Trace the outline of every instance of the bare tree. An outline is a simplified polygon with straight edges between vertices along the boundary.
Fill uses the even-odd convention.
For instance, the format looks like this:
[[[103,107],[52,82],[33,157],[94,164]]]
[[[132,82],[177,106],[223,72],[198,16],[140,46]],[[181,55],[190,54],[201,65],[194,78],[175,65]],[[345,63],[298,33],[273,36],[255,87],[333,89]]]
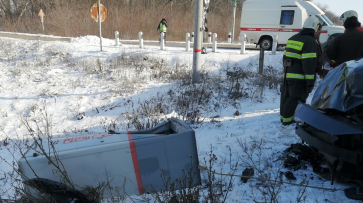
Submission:
[[[108,18],[102,23],[103,37],[110,38],[114,38],[114,31],[119,31],[121,39],[135,39],[139,31],[144,32],[144,38],[152,40],[158,39],[159,35],[156,29],[158,22],[163,18],[167,19],[170,26],[168,30],[168,38],[171,40],[184,40],[186,32],[193,32],[194,26],[194,12],[195,0],[101,0],[101,2],[108,10]],[[44,23],[45,27],[45,34],[49,34],[61,36],[74,37],[89,35],[98,35],[97,23],[90,17],[90,8],[97,1],[92,0],[0,0],[0,25],[2,30],[29,33],[42,33],[43,31],[38,15],[41,8],[46,14]],[[208,22],[208,30],[214,33],[217,33],[220,41],[226,41],[228,34],[231,30],[232,5],[230,0],[212,0],[209,5]],[[329,11],[327,6],[319,6],[335,24],[340,24],[338,16]],[[237,0],[236,27],[239,26],[242,4],[245,0]]]
[[[329,10],[329,6],[326,4],[323,5],[319,3],[315,2],[314,2],[325,14],[335,25],[342,25],[342,21],[339,18],[339,16],[342,14],[336,14]]]

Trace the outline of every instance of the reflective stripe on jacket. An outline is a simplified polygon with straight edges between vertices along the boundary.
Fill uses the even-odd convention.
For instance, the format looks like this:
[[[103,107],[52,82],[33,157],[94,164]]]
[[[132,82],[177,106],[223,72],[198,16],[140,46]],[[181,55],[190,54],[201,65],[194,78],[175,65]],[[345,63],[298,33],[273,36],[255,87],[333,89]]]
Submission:
[[[286,77],[286,80],[305,80],[308,85],[314,85],[315,79],[316,70],[317,62],[317,44],[314,37],[314,29],[302,29],[301,32],[293,36],[288,40],[284,53],[283,59],[291,59],[291,67],[286,68],[286,73],[284,73],[284,77]]]

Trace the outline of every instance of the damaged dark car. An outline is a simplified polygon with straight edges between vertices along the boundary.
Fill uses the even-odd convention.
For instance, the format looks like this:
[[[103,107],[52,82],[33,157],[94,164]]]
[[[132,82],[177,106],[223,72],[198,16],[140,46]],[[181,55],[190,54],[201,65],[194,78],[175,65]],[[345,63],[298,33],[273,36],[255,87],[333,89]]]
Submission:
[[[297,120],[296,133],[308,146],[315,149],[321,155],[323,155],[325,163],[329,167],[331,182],[339,181],[352,183],[352,187],[345,190],[345,195],[349,198],[354,199],[363,200],[363,59],[358,60],[354,60],[344,63],[330,71],[317,88],[312,100],[311,105],[300,103],[296,109],[295,120]]]

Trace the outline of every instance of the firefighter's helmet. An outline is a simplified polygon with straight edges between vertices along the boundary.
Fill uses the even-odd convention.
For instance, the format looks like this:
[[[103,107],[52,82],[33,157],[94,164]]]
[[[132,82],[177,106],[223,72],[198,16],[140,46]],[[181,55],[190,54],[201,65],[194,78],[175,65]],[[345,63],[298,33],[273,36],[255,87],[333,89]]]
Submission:
[[[344,23],[346,19],[350,17],[354,16],[358,18],[358,15],[356,11],[352,10],[349,10],[345,12],[340,16],[340,21],[341,19]]]
[[[310,29],[314,29],[315,32],[317,32],[319,28],[321,28],[322,27],[320,23],[320,22],[316,16],[309,16],[305,21],[303,27],[303,28]]]

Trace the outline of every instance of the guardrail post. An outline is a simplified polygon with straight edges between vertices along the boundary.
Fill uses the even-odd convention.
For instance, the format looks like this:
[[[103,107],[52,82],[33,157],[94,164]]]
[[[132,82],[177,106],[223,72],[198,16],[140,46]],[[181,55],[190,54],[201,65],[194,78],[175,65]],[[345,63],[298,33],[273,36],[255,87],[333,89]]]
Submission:
[[[208,35],[208,43],[209,43],[213,42],[211,40],[212,36],[212,32],[209,32]]]
[[[264,51],[265,51],[260,45],[260,49],[259,62],[259,74],[263,74],[264,59]]]
[[[115,46],[119,46],[119,41],[120,43],[119,38],[119,32],[117,31],[115,31]]]
[[[213,35],[213,39],[212,52],[216,52],[217,50],[217,33],[214,33]]]
[[[190,50],[190,33],[186,33],[186,51],[189,52]]]
[[[230,31],[228,34],[228,43],[232,43],[232,41],[231,37],[232,33]]]
[[[192,32],[191,37],[191,42],[194,43],[194,32]]]
[[[273,35],[273,39],[272,50],[272,54],[275,55],[276,54],[277,44],[278,39],[278,35]]]
[[[164,32],[161,32],[160,35],[160,49],[163,50],[164,50],[165,45],[164,38]]]
[[[241,48],[240,54],[241,52],[241,54],[245,54],[245,50],[246,40],[246,34],[241,32],[240,34]]]
[[[139,47],[142,48],[143,48],[143,34],[140,30],[139,35]]]

